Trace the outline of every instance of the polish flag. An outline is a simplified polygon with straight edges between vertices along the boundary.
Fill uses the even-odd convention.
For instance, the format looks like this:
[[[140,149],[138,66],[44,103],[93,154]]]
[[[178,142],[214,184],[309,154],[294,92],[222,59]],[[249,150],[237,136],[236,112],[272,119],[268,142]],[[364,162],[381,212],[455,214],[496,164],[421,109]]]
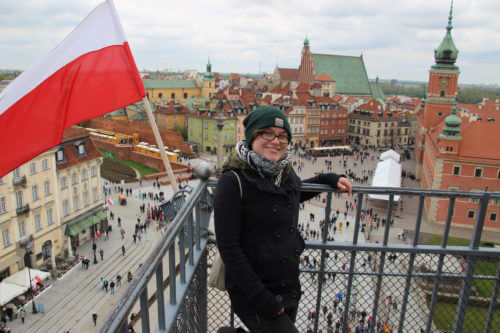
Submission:
[[[139,101],[145,96],[145,91],[112,0],[107,0],[96,8],[56,47],[32,68],[23,72],[0,93],[0,177],[45,151],[52,148],[61,142],[64,130],[76,123],[102,115]]]
[[[109,206],[112,206],[113,204],[113,200],[112,202],[111,198],[110,198],[106,200],[106,204],[107,202]]]
[[[95,240],[100,239],[101,235],[99,231],[96,231],[94,237]]]

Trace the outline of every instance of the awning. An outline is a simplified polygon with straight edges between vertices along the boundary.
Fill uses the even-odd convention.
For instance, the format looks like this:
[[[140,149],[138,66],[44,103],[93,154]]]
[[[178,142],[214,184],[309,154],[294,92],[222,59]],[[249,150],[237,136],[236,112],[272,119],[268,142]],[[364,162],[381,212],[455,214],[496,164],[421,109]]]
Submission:
[[[75,236],[85,230],[88,229],[94,225],[98,224],[102,221],[106,219],[106,214],[101,210],[95,210],[86,213],[74,219],[67,224],[65,231],[65,235]]]
[[[28,290],[28,287],[22,286],[16,284],[3,281],[0,284],[0,306],[4,305],[16,297],[20,295],[21,295]]]

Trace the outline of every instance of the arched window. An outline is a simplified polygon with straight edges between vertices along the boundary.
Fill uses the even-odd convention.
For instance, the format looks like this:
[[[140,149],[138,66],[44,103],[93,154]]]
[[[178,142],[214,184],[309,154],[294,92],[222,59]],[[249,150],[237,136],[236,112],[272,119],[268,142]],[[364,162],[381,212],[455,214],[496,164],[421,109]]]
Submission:
[[[445,97],[445,90],[441,90],[440,93],[440,97]]]
[[[171,93],[171,99],[175,99],[175,93]]]
[[[158,98],[160,98],[160,100],[163,96],[164,95],[160,92],[159,94],[158,92]]]
[[[188,97],[188,93],[184,93],[184,95],[183,95],[186,100]]]

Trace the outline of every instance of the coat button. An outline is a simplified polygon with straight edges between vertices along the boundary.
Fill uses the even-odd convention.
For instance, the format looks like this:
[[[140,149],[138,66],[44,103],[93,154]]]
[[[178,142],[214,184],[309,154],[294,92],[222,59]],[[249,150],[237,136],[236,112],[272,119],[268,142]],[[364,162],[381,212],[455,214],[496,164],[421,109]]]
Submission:
[[[289,229],[290,233],[295,233],[296,230],[295,227],[291,226]]]
[[[275,231],[275,238],[278,239],[282,236],[281,235],[280,231]]]
[[[272,208],[273,213],[277,213],[278,209],[278,206],[277,205],[273,205]]]
[[[291,293],[292,298],[297,298],[298,294],[297,291],[293,290]]]
[[[283,257],[282,259],[282,263],[285,264],[289,263],[288,262],[288,258],[287,257]]]
[[[283,299],[282,295],[276,295],[276,299],[278,302],[282,302],[283,300]]]

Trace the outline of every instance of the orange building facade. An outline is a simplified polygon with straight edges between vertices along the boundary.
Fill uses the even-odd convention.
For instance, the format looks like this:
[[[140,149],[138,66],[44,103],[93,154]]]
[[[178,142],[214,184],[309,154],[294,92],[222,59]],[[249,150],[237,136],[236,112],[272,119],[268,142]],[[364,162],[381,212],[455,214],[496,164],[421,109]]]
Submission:
[[[431,67],[426,101],[422,104],[417,116],[418,128],[416,141],[417,175],[423,189],[439,189],[444,190],[500,192],[500,151],[496,145],[500,140],[500,124],[494,116],[499,109],[500,102],[484,103],[483,107],[475,109],[476,113],[462,111],[457,113],[456,99],[459,70],[455,63],[458,53],[451,37],[451,24],[452,14],[450,10],[447,33],[435,53],[436,64]],[[467,199],[457,198],[453,209],[452,224],[472,228],[478,216],[478,199]],[[438,223],[445,223],[448,213],[449,199],[426,198],[425,209],[428,220]],[[491,230],[500,230],[500,200],[493,200],[489,204],[485,219],[485,228]]]

